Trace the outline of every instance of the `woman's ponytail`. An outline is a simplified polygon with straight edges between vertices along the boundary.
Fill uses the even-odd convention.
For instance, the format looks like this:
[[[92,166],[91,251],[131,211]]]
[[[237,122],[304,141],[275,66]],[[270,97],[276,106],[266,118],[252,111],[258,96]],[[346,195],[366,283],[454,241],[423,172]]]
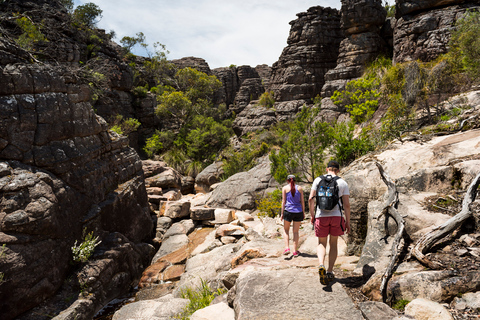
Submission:
[[[290,184],[291,189],[291,193],[294,198],[296,190],[295,187],[295,176],[291,175],[290,174],[287,178],[287,180]]]

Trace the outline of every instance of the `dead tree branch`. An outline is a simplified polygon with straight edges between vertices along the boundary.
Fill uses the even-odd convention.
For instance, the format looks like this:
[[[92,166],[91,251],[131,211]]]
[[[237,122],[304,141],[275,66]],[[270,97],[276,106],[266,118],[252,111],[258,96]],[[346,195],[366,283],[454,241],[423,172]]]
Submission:
[[[480,172],[474,179],[468,188],[462,203],[462,208],[460,212],[439,226],[436,227],[421,237],[416,243],[411,250],[412,255],[423,264],[433,269],[438,269],[444,266],[439,262],[432,261],[425,256],[425,255],[436,243],[447,235],[449,235],[462,224],[465,220],[471,216],[471,212],[468,206],[475,200],[478,186],[480,185]]]
[[[401,250],[399,248],[400,243],[405,231],[405,223],[403,217],[399,213],[396,208],[399,201],[398,194],[395,183],[384,170],[380,163],[376,162],[376,165],[378,168],[382,179],[388,188],[388,198],[385,204],[385,206],[382,212],[386,215],[387,213],[394,218],[397,224],[397,231],[391,248],[392,252],[392,256],[390,262],[383,275],[380,290],[384,303],[387,299],[386,287],[387,288],[388,281],[391,277],[395,264],[397,261]]]

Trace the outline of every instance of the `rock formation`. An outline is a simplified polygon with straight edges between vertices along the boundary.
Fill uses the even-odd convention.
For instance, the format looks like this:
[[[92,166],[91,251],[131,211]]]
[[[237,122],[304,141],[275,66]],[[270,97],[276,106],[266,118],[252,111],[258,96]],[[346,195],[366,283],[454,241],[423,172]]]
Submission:
[[[305,12],[297,14],[297,19],[291,22],[291,28],[287,42],[287,46],[283,51],[279,59],[272,67],[272,74],[269,87],[274,93],[276,101],[281,102],[295,100],[305,100],[309,101],[319,95],[324,82],[324,77],[327,71],[335,67],[337,59],[340,42],[343,38],[343,33],[340,27],[340,13],[335,9],[319,7],[311,7]]]
[[[94,258],[78,270],[78,281],[68,285],[74,288],[84,287],[93,296],[87,296],[80,305],[75,303],[63,312],[68,314],[81,311],[85,319],[89,319],[106,303],[129,289],[136,280],[149,260],[152,248],[144,242],[152,238],[153,226],[149,212],[141,163],[135,151],[128,146],[128,139],[109,132],[106,122],[92,111],[90,87],[80,81],[68,64],[32,64],[30,54],[3,38],[1,42],[0,87],[0,242],[6,245],[2,253],[2,272],[4,279],[0,285],[0,307],[3,319],[12,319],[54,296],[65,282],[65,277],[71,272],[72,248],[76,240],[82,242],[85,232],[93,232],[102,242]],[[37,4],[10,1],[1,5],[21,11],[32,10],[34,19],[45,10],[48,20],[65,13],[56,7],[57,1],[45,1]],[[55,52],[59,62],[68,62],[81,56],[72,44],[67,50],[61,44]],[[50,305],[50,312],[58,313],[59,305]],[[48,54],[56,46],[48,45],[43,53]],[[31,315],[25,314],[21,317],[32,319]]]
[[[467,10],[472,9],[478,9],[480,4],[478,1],[416,1],[398,0],[396,8],[396,17],[397,21],[394,31],[394,62],[401,62],[418,60],[425,61],[430,61],[447,52],[451,33],[456,21],[464,15]]]
[[[368,62],[372,61],[381,53],[386,52],[386,44],[380,35],[380,31],[385,22],[386,13],[381,0],[342,0],[341,19],[341,26],[346,38],[341,41],[336,67],[328,71],[325,77],[325,84],[322,90],[322,97],[328,97],[332,95],[335,90],[343,90],[347,81],[353,79],[360,77],[363,73]]]

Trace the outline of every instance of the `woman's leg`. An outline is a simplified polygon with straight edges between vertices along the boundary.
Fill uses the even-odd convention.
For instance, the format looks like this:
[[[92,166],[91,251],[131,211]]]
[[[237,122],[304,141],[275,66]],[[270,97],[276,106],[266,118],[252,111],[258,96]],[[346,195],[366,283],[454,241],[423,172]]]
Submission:
[[[293,252],[298,251],[299,243],[299,231],[301,223],[301,221],[293,221],[293,242],[294,240]]]
[[[284,220],[284,235],[285,247],[286,249],[289,248],[289,231],[291,222],[289,221]]]

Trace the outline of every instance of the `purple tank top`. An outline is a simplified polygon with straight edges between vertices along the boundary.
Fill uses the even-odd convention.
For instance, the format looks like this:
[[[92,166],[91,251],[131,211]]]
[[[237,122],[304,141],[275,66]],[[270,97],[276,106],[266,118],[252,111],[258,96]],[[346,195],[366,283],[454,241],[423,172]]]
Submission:
[[[295,184],[295,196],[292,196],[291,191],[287,192],[286,197],[286,199],[285,210],[294,213],[302,212],[302,207],[300,193],[298,190],[297,186]]]

